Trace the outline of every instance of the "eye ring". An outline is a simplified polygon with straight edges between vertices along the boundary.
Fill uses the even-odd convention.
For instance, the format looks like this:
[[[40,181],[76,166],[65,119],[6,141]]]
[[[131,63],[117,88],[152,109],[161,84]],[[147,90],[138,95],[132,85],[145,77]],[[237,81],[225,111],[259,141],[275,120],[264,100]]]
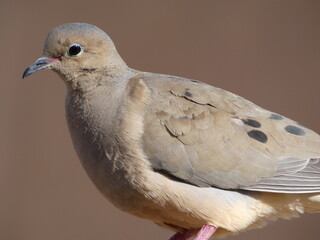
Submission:
[[[71,57],[75,57],[81,55],[83,53],[84,49],[80,44],[74,43],[75,44],[71,44],[67,52],[67,55]]]

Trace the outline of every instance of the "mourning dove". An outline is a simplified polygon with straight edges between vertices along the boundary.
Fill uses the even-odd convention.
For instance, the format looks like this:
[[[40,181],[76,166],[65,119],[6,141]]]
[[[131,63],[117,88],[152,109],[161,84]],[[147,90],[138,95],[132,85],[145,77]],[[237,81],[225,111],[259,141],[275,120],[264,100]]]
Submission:
[[[43,52],[43,56],[25,70],[23,77],[43,69],[53,69],[67,85],[66,108],[66,117],[75,149],[87,173],[100,191],[117,207],[131,214],[151,220],[160,225],[172,229],[177,232],[170,240],[190,239],[194,234],[197,240],[209,239],[211,235],[220,236],[231,234],[263,226],[270,220],[281,218],[288,219],[305,212],[320,212],[320,138],[318,134],[294,121],[279,114],[268,111],[237,95],[201,82],[180,77],[136,71],[128,67],[119,55],[112,41],[106,33],[93,25],[82,23],[71,23],[55,27],[47,36]]]

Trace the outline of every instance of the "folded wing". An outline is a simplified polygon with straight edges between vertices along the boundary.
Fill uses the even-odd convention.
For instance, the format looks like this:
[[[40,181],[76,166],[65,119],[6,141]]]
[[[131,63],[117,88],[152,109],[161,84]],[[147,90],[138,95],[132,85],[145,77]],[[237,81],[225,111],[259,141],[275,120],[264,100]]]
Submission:
[[[177,180],[186,182],[201,187],[207,187],[212,186],[227,189],[240,189],[260,191],[297,193],[302,192],[320,192],[320,139],[319,135],[294,121],[263,109],[250,102],[232,93],[192,80],[161,75],[156,78],[145,75],[141,76],[151,91],[151,98],[145,115],[143,141],[144,149],[153,169]]]

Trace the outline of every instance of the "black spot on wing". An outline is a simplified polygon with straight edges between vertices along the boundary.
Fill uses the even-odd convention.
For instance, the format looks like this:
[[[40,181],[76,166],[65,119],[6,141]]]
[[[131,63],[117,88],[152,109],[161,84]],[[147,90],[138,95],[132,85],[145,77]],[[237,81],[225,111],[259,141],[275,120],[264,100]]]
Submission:
[[[189,91],[185,91],[184,95],[187,97],[192,97],[192,95]]]
[[[241,119],[243,122],[244,123],[249,126],[256,128],[260,128],[261,127],[261,123],[255,120],[251,119]]]
[[[196,80],[191,79],[193,80],[187,79],[188,80],[193,83],[205,85],[206,84],[200,81]]]
[[[260,142],[265,143],[269,140],[268,139],[267,135],[263,132],[259,130],[252,130],[248,132],[247,131],[248,136]]]
[[[268,117],[271,119],[276,120],[282,120],[285,118],[283,116],[276,114],[272,114]]]
[[[285,130],[289,133],[300,136],[304,136],[305,135],[305,131],[301,128],[291,125],[289,125],[285,127]]]

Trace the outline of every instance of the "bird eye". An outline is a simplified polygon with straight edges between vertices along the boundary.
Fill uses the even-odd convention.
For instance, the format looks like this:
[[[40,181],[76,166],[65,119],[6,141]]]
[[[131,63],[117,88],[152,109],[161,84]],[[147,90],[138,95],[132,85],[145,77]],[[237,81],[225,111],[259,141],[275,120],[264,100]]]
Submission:
[[[83,50],[83,47],[81,45],[74,43],[76,44],[72,44],[69,48],[67,54],[72,57],[74,56],[78,56],[78,55],[82,54]]]

